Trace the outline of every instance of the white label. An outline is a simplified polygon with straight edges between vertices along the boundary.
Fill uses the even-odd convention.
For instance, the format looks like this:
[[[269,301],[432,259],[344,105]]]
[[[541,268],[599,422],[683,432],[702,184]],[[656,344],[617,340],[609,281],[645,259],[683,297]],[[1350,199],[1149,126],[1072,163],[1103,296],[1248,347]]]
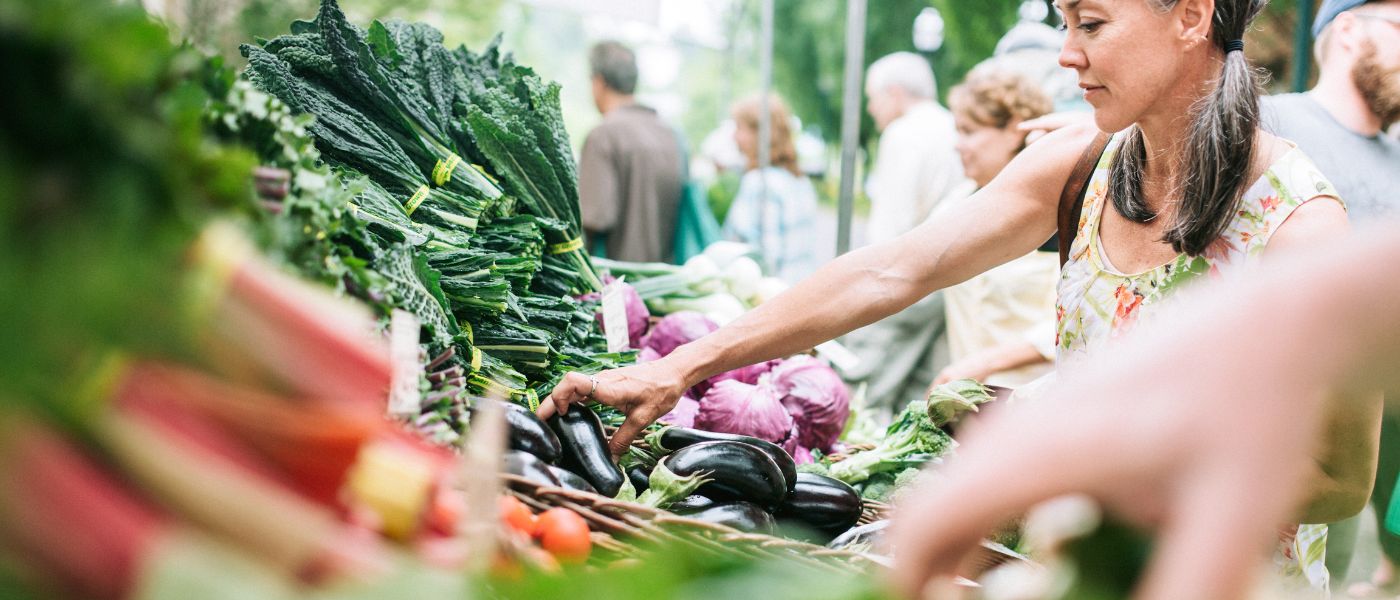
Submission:
[[[419,384],[423,369],[419,350],[420,322],[416,316],[404,310],[394,310],[391,315],[390,328],[390,344],[392,371],[391,385],[388,402],[388,412],[391,417],[404,418],[416,416],[421,411],[421,397]]]
[[[602,297],[603,328],[609,352],[620,352],[628,349],[630,341],[625,301],[623,292],[622,279],[618,279],[605,287]]]
[[[849,372],[856,368],[860,363],[859,357],[834,339],[814,347],[818,354],[830,362],[839,370],[843,372]]]

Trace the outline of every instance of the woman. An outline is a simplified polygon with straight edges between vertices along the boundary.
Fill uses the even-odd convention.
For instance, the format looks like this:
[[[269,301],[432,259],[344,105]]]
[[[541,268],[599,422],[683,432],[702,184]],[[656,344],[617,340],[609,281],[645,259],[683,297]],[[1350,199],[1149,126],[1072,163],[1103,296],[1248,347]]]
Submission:
[[[1258,129],[1257,86],[1239,41],[1263,0],[1065,0],[1059,5],[1068,28],[1061,65],[1075,69],[1099,130],[1115,133],[1088,185],[1076,239],[1058,285],[1056,357],[1060,363],[1078,361],[1129,332],[1137,321],[1152,318],[1161,300],[1197,278],[1240,276],[1254,263],[1288,249],[1323,247],[1347,235],[1346,212],[1330,186],[1295,147]],[[570,374],[553,392],[549,412],[589,398],[623,409],[629,417],[613,438],[614,450],[625,448],[644,426],[667,412],[690,384],[724,370],[798,352],[905,307],[931,291],[954,285],[1035,249],[1055,232],[1058,200],[1074,166],[1098,132],[1077,128],[1052,132],[1030,146],[969,201],[895,240],[842,256],[810,278],[722,329],[654,362],[589,376]],[[1328,420],[1326,442],[1314,451],[1307,489],[1310,503],[1296,515],[1295,523],[1328,523],[1354,514],[1362,508],[1374,476],[1379,400],[1343,404]],[[1308,528],[1279,552],[1281,567],[1322,587],[1327,574],[1315,549],[1326,528]]]
[[[812,249],[815,233],[816,193],[811,183],[799,170],[791,129],[791,117],[784,103],[775,95],[770,96],[768,106],[770,113],[770,167],[758,169],[759,128],[762,97],[757,94],[736,103],[730,111],[735,122],[735,142],[746,158],[747,168],[734,201],[727,214],[724,225],[725,236],[759,248],[768,273],[790,282],[799,281],[814,272],[817,265]]]
[[[1054,330],[1055,284],[1058,272],[1056,253],[1035,250],[951,288],[945,293],[948,335],[953,362],[938,375],[933,384],[968,377],[993,385],[1015,388],[1049,372],[1054,354]],[[966,175],[977,189],[987,186],[1026,145],[1026,134],[1016,128],[1021,122],[1047,114],[1053,109],[1053,102],[1036,82],[989,61],[973,70],[963,83],[949,91],[949,103],[958,133],[956,146]]]

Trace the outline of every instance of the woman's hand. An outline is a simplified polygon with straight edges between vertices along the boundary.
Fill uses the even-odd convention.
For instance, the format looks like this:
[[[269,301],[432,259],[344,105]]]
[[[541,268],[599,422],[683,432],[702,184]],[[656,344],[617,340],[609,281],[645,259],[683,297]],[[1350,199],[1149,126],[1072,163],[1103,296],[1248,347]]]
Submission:
[[[962,360],[949,365],[940,372],[929,388],[929,394],[936,387],[954,380],[970,378],[981,382],[995,372],[978,360]]]
[[[549,395],[548,402],[542,403],[538,414],[543,420],[557,413],[567,412],[570,404],[593,400],[617,409],[627,415],[626,419],[610,440],[610,450],[615,457],[624,453],[633,440],[644,428],[669,412],[677,403],[687,387],[683,376],[665,359],[602,372],[592,376],[574,372],[568,373]]]

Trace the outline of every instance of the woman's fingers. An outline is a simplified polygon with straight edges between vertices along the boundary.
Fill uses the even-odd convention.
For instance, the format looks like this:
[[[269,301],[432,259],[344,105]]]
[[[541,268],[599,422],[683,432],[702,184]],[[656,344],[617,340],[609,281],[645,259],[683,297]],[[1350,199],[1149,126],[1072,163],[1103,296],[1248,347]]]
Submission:
[[[585,400],[592,389],[592,381],[589,376],[574,371],[566,374],[551,392],[549,396],[550,402],[542,403],[536,414],[542,419],[547,419],[557,413],[562,414],[567,412],[569,404]]]
[[[647,417],[643,414],[647,409],[643,408],[629,413],[624,422],[617,430],[609,441],[609,449],[614,457],[619,457],[627,451],[633,441],[647,425],[655,420]]]

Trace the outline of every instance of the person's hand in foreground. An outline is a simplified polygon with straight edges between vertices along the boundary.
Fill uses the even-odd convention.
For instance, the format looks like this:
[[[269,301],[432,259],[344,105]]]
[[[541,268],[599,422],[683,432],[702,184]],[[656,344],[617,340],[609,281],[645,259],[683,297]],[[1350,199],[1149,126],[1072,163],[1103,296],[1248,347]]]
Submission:
[[[1152,329],[1137,332],[1129,345],[1098,354],[1090,369],[1067,370],[1046,397],[992,414],[964,432],[963,443],[935,481],[927,480],[903,496],[891,533],[896,555],[895,585],[906,597],[918,597],[930,581],[943,583],[987,532],[1042,501],[1070,493],[1086,493],[1118,517],[1156,532],[1156,550],[1136,596],[1142,599],[1235,598],[1243,596],[1281,526],[1296,518],[1313,446],[1299,441],[1319,438],[1328,392],[1343,380],[1355,389],[1395,382],[1394,364],[1400,353],[1400,312],[1386,305],[1400,294],[1400,269],[1371,273],[1377,264],[1400,265],[1400,242],[1374,235],[1293,263],[1278,265],[1249,284],[1220,287],[1186,300]]]

